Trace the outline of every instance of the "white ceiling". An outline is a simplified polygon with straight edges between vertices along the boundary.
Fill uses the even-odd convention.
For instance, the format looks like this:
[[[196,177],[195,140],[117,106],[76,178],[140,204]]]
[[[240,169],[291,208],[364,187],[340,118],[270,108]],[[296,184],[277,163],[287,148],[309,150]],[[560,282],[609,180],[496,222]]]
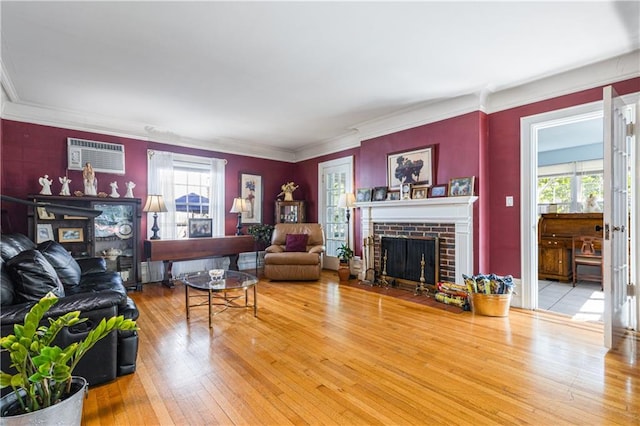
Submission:
[[[422,105],[471,93],[492,93],[633,51],[640,46],[639,2],[279,2],[1,2],[3,86],[11,103],[74,114],[86,121],[135,123],[150,134],[195,140],[213,145],[222,140],[250,146],[259,145],[293,151],[346,136],[364,122]]]

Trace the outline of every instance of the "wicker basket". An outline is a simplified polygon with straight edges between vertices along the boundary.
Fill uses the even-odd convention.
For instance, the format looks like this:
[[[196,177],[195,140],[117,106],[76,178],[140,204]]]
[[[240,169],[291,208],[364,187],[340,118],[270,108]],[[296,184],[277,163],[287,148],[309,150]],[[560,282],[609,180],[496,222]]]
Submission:
[[[511,299],[511,294],[493,294],[471,293],[471,302],[472,310],[474,314],[496,317],[504,317],[508,316]]]

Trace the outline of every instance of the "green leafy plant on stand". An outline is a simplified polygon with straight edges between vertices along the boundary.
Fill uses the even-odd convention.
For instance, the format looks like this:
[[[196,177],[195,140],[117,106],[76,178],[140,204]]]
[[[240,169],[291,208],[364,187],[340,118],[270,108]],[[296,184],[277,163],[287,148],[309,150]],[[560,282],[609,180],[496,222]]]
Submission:
[[[64,400],[71,390],[72,372],[80,360],[95,344],[114,330],[137,330],[136,322],[119,315],[107,320],[103,318],[97,326],[89,332],[85,339],[75,342],[64,348],[51,345],[55,338],[63,328],[84,322],[88,318],[79,318],[80,311],[69,312],[55,319],[48,319],[49,325],[39,325],[45,314],[59,299],[50,292],[33,306],[26,316],[23,325],[18,324],[14,325],[14,333],[0,339],[0,347],[9,352],[12,366],[18,371],[15,375],[0,371],[0,388],[11,387],[17,395],[20,408],[16,414],[32,412],[54,405]]]
[[[264,244],[269,245],[271,242],[272,236],[274,229],[274,225],[266,224],[256,224],[258,225],[253,225],[248,228],[247,232],[254,237],[255,241]]]

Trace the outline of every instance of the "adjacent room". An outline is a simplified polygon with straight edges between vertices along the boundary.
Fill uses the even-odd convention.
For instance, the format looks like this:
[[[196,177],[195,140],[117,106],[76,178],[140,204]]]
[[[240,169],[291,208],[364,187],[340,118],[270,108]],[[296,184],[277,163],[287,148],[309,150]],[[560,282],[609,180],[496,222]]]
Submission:
[[[517,2],[196,1],[90,2],[0,1],[1,56],[0,169],[1,224],[0,261],[0,413],[2,424],[139,425],[231,424],[640,424],[639,263],[640,158],[637,131],[640,113],[640,12],[639,1]]]

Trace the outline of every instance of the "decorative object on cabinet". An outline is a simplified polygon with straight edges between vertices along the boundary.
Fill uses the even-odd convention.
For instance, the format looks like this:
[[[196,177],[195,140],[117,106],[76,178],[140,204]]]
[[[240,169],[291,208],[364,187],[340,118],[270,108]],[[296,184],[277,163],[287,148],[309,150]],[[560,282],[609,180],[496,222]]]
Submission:
[[[97,179],[94,171],[90,163],[88,162],[84,165],[83,172],[84,195],[93,196],[97,196]]]
[[[134,198],[133,191],[133,190],[136,186],[137,185],[133,182],[129,181],[130,182],[125,182],[125,185],[127,189],[125,194],[124,197],[125,198]]]
[[[72,181],[66,176],[62,177],[59,177],[59,181],[62,185],[59,195],[64,196],[71,196],[70,192],[69,185]]]
[[[41,195],[52,195],[51,190],[51,185],[54,181],[48,178],[50,177],[46,174],[44,176],[39,178],[39,183],[42,187],[41,191],[40,192]]]
[[[551,214],[542,214],[538,223],[538,278],[556,280],[563,282],[571,282],[573,273],[572,254],[574,249],[572,240],[576,236],[588,236],[602,238],[603,213],[553,213]]]
[[[247,223],[262,223],[263,188],[261,175],[242,172],[240,174],[240,182],[239,195],[247,202],[247,210],[242,210],[242,222]]]
[[[63,243],[84,242],[84,235],[83,228],[58,228],[58,242]]]
[[[349,246],[350,224],[351,209],[355,207],[355,197],[353,193],[349,192],[350,193],[345,193],[341,194],[339,198],[337,207],[346,209],[345,213],[346,219],[346,238],[347,246]]]
[[[126,288],[140,288],[138,255],[140,239],[141,200],[136,198],[102,198],[85,196],[81,197],[47,196],[33,195],[33,207],[28,214],[30,235],[34,241],[43,236],[42,227],[48,225],[52,228],[45,236],[54,241],[54,235],[58,235],[58,241],[74,258],[105,257],[107,270],[120,274]],[[56,211],[56,218],[52,220],[41,220],[36,212],[44,200],[52,202],[46,205],[48,212]]]
[[[426,185],[413,185],[412,187],[411,198],[414,199],[426,199],[428,194],[429,187]]]
[[[430,198],[446,197],[448,193],[448,188],[447,184],[442,184],[440,185],[435,185],[430,188],[429,197]]]
[[[385,201],[388,189],[386,186],[384,187],[375,187],[372,192],[372,201]]]
[[[302,223],[306,222],[306,206],[304,201],[275,201],[275,223]]]
[[[160,239],[158,232],[160,228],[157,224],[157,218],[159,212],[166,212],[168,211],[163,199],[162,195],[155,194],[153,195],[148,195],[145,205],[142,212],[154,212],[153,216],[154,220],[152,228],[153,234],[150,239],[154,240],[156,239]]]
[[[293,192],[300,187],[293,182],[286,182],[288,183],[281,185],[282,192],[277,195],[278,197],[282,195],[284,195],[284,201],[293,201]]]
[[[54,240],[53,228],[51,224],[38,224],[36,232],[36,243],[41,243],[47,241]]]
[[[474,176],[468,177],[454,178],[450,179],[449,186],[449,196],[470,196],[474,195],[474,184],[475,178]]]
[[[356,201],[359,202],[367,202],[371,201],[372,188],[358,188],[356,191]]]
[[[229,213],[237,213],[238,215],[237,224],[236,229],[237,227],[236,235],[242,235],[242,213],[249,211],[248,203],[245,198],[239,197],[234,198],[232,207]]]
[[[39,219],[44,220],[53,220],[55,219],[55,215],[53,213],[49,213],[46,209],[46,207],[37,207],[37,212]]]
[[[434,147],[431,146],[412,151],[397,153],[392,153],[387,156],[387,177],[388,187],[396,189],[401,187],[402,183],[431,185],[433,183],[434,155]]]
[[[188,236],[189,238],[193,238],[212,237],[212,219],[206,218],[190,218],[188,222],[188,229],[189,227]]]
[[[120,196],[120,195],[117,190],[118,190],[118,186],[117,181],[115,181],[110,183],[111,191],[112,192],[108,195],[112,198],[119,198]]]

